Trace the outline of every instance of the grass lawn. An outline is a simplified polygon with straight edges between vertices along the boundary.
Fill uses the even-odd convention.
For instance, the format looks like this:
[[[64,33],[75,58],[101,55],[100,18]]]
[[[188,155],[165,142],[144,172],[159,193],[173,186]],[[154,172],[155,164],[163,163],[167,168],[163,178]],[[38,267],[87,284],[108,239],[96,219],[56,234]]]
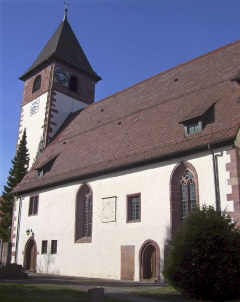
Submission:
[[[18,284],[13,284],[5,283],[0,285],[0,301],[9,302],[54,302],[52,301],[61,302],[89,302],[88,293],[70,289],[65,288],[61,286],[47,285],[40,285]],[[203,302],[203,301],[187,299],[182,297],[179,293],[169,286],[162,286],[164,287],[151,288],[147,289],[145,288],[141,289],[141,288],[136,289],[132,288],[132,290],[127,290],[126,293],[131,293],[135,295],[144,296],[149,298],[153,298],[161,300],[168,302]],[[109,297],[105,297],[103,302],[124,302],[123,300],[115,299]],[[236,300],[234,301],[228,301],[231,302],[240,302],[240,300]]]
[[[88,293],[75,290],[67,289],[60,286],[36,285],[11,284],[5,284],[0,284],[0,301],[5,302],[54,302],[85,302],[89,302]],[[121,300],[116,299],[105,297],[103,302],[124,302]]]

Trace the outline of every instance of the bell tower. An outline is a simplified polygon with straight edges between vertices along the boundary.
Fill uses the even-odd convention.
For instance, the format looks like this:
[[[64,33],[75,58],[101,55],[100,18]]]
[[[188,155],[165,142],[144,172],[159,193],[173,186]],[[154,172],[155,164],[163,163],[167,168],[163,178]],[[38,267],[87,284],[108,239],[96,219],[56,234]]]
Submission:
[[[26,127],[27,140],[30,157],[30,167],[39,154],[51,140],[70,113],[77,111],[94,102],[95,84],[101,79],[93,70],[78,41],[67,19],[67,9],[65,9],[64,19],[31,66],[19,79],[24,81],[24,88],[21,114],[19,130],[19,136],[21,139],[21,134]]]

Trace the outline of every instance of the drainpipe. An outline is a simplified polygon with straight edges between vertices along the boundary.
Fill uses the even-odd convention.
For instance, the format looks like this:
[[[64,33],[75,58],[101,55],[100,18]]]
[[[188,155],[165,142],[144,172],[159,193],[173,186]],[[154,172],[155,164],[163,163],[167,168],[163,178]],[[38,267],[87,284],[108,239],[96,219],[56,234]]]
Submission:
[[[16,242],[15,254],[15,258],[14,263],[17,263],[18,250],[19,236],[20,229],[21,215],[22,199],[23,198],[19,197],[20,201],[19,199],[19,204],[18,219],[17,227]]]
[[[216,160],[213,150],[211,148],[210,144],[208,144],[208,150],[211,152],[212,156],[213,167],[214,177],[215,194],[216,211],[219,212],[221,211],[219,196],[219,194],[218,180],[217,165]]]

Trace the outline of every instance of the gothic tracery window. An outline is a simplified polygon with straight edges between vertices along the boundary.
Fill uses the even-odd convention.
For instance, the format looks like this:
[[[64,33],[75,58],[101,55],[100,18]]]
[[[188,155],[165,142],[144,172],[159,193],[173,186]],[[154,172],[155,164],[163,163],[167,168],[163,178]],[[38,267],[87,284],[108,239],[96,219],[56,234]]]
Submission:
[[[188,214],[193,212],[196,208],[196,190],[195,186],[194,177],[192,173],[188,170],[185,170],[180,181],[181,185],[182,199],[182,218],[184,219]]]
[[[171,229],[173,233],[180,227],[182,223],[184,218],[190,213],[194,211],[199,204],[198,181],[198,176],[196,170],[192,164],[188,162],[179,162],[175,167],[172,172],[170,180],[170,196],[171,218]]]

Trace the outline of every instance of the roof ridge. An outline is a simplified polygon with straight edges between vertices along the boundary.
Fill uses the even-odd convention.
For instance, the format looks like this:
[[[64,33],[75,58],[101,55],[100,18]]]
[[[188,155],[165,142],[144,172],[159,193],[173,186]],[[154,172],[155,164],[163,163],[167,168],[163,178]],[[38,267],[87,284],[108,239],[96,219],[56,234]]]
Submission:
[[[203,54],[199,56],[182,63],[180,63],[180,64],[157,74],[141,81],[134,84],[117,92],[110,95],[96,102],[100,102],[113,96],[123,92],[124,91],[128,90],[140,84],[148,81],[153,79],[154,78],[159,76],[176,69],[193,62],[193,61],[197,61],[197,60],[212,54],[216,52],[220,51],[224,49],[232,46],[238,43],[240,43],[240,39],[236,41],[231,43],[213,50]]]

